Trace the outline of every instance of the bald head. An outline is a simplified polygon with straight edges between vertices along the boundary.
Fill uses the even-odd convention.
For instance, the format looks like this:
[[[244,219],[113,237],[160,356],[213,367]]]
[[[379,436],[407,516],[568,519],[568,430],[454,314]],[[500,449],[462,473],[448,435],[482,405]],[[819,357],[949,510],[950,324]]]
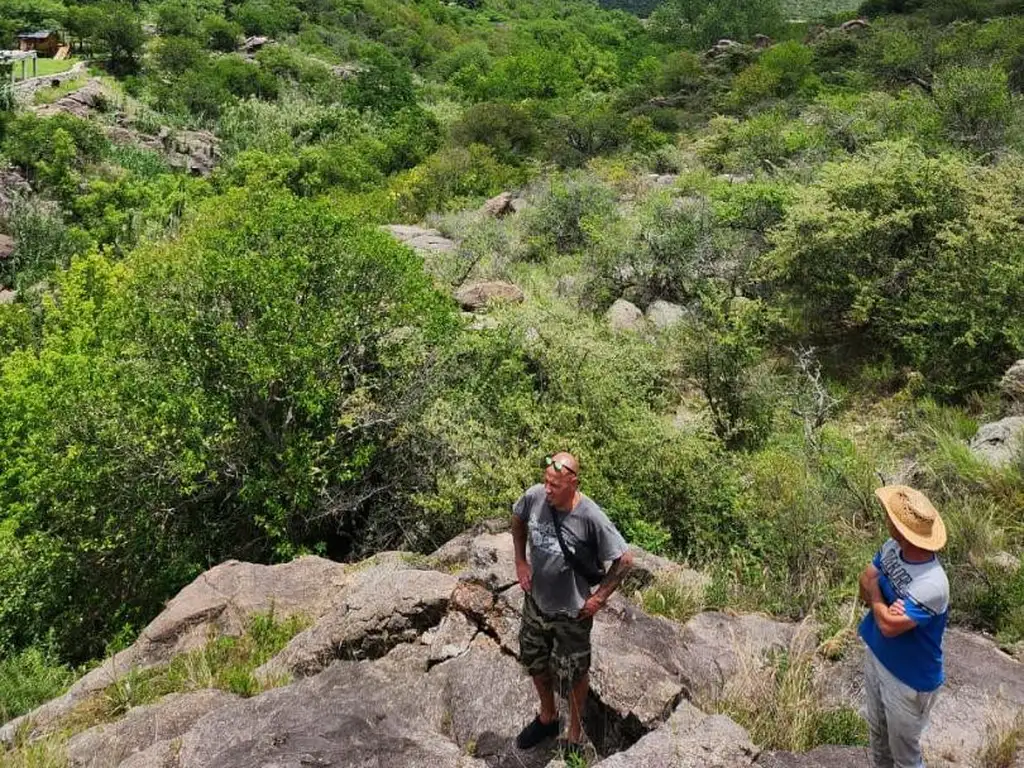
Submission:
[[[558,510],[568,511],[572,510],[578,486],[578,479],[579,463],[575,456],[567,452],[559,452],[552,456],[552,463],[546,467],[544,484],[547,501]],[[557,464],[561,469],[555,468]]]
[[[562,451],[555,454],[551,457],[556,461],[558,461],[571,470],[573,474],[578,475],[579,473],[579,463],[577,458],[572,453]]]

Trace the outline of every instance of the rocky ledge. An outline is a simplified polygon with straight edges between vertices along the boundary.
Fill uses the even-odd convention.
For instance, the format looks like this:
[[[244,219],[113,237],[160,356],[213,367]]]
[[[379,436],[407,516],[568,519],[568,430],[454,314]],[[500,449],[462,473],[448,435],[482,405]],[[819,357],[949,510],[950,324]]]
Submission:
[[[532,684],[517,665],[517,634],[523,595],[515,583],[511,539],[500,520],[464,533],[427,558],[390,552],[348,567],[312,556],[274,567],[227,561],[188,585],[127,649],[86,675],[65,695],[0,728],[0,741],[40,736],[61,727],[69,713],[131,671],[154,668],[218,635],[240,635],[250,614],[272,611],[278,616],[302,614],[312,622],[258,671],[256,677],[288,683],[247,699],[212,689],[173,694],[74,736],[68,744],[69,765],[93,768],[234,768],[322,766],[495,767],[561,765],[552,743],[524,753],[514,747],[514,736],[536,711]],[[765,663],[771,652],[806,644],[813,632],[762,616],[704,612],[681,624],[643,613],[628,596],[655,579],[699,587],[702,576],[639,550],[632,579],[595,620],[594,661],[586,729],[596,753],[590,763],[615,768],[717,767],[810,768],[868,768],[865,748],[823,747],[801,754],[762,752],[744,729],[727,716],[701,710],[752,663]],[[953,630],[948,636],[949,680],[924,743],[932,765],[976,766],[987,723],[1014,716],[1024,705],[1024,668],[983,637]],[[818,674],[830,676],[828,689],[838,705],[861,706],[859,654],[855,650],[837,664],[818,659]]]

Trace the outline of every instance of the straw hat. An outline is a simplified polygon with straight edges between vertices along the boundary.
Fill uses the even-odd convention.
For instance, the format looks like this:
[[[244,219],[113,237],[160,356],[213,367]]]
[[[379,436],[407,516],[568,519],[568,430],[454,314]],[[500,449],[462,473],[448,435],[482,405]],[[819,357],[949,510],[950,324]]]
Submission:
[[[938,551],[945,545],[947,538],[946,527],[939,513],[924,494],[908,486],[895,485],[878,488],[875,493],[883,505],[889,518],[897,529],[911,544],[928,551]]]

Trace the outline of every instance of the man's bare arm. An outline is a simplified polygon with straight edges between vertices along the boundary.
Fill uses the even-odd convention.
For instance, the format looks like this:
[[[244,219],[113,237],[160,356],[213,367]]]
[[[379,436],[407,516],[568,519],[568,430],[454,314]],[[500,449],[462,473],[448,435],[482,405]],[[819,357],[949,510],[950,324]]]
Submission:
[[[608,599],[620,585],[623,579],[632,567],[633,561],[633,556],[631,552],[627,550],[623,555],[612,563],[605,577],[594,594],[599,597],[602,603],[606,602]]]
[[[532,573],[526,558],[526,542],[528,530],[527,523],[515,515],[512,515],[511,527],[514,545],[515,566],[517,579],[523,591],[529,593],[532,585]]]
[[[871,603],[871,589],[870,584],[873,580],[877,587],[877,580],[879,576],[879,572],[873,564],[869,564],[864,570],[860,576],[859,581],[859,599],[866,605],[870,607]]]

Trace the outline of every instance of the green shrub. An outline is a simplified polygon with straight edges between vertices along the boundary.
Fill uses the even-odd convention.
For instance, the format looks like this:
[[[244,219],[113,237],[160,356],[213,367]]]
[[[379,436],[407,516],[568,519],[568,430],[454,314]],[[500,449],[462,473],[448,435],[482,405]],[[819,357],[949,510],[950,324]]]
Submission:
[[[523,110],[511,104],[499,102],[486,102],[472,105],[451,128],[452,141],[461,146],[480,144],[490,147],[498,158],[505,163],[520,161],[531,153],[538,143],[539,135],[529,115]]]
[[[954,141],[982,151],[992,150],[1000,146],[1013,115],[1013,110],[1006,71],[996,67],[984,68],[955,67],[941,73],[936,79],[934,96],[950,136]]]
[[[813,337],[842,347],[855,358],[890,358],[919,370],[929,391],[958,397],[987,385],[1024,351],[1024,328],[1017,313],[1009,309],[1024,293],[1024,233],[1016,219],[1012,177],[1016,162],[989,169],[970,167],[958,156],[928,157],[907,142],[876,145],[848,162],[826,164],[818,182],[803,190],[773,238],[776,247],[769,259],[777,286],[800,308],[806,333]]]
[[[749,40],[759,33],[774,35],[781,29],[783,21],[782,5],[774,0],[714,0],[710,2],[701,2],[697,0],[669,0],[660,4],[650,17],[650,30],[657,40],[676,45],[684,42],[693,47],[706,47],[723,38]]]
[[[614,218],[614,207],[615,197],[613,191],[586,174],[579,172],[553,178],[526,217],[526,229],[533,242],[534,253],[541,253],[548,247],[559,253],[567,253],[585,248],[593,239],[593,233],[607,225],[609,220]]]
[[[756,63],[741,72],[733,82],[730,100],[733,105],[739,107],[750,106],[767,98],[785,98],[796,94],[811,95],[819,83],[812,66],[814,54],[811,49],[794,41],[787,41],[773,46],[760,55]]]
[[[652,345],[623,345],[599,321],[586,318],[559,304],[546,304],[503,314],[500,328],[466,336],[455,364],[438,384],[444,394],[425,417],[416,436],[424,472],[436,473],[437,483],[416,497],[428,512],[438,544],[472,520],[502,514],[525,488],[541,479],[540,457],[562,447],[580,456],[584,491],[604,507],[628,537],[660,551],[692,556],[692,562],[705,562],[746,536],[735,515],[736,478],[713,436],[683,433],[661,415],[668,392],[666,374]]]

